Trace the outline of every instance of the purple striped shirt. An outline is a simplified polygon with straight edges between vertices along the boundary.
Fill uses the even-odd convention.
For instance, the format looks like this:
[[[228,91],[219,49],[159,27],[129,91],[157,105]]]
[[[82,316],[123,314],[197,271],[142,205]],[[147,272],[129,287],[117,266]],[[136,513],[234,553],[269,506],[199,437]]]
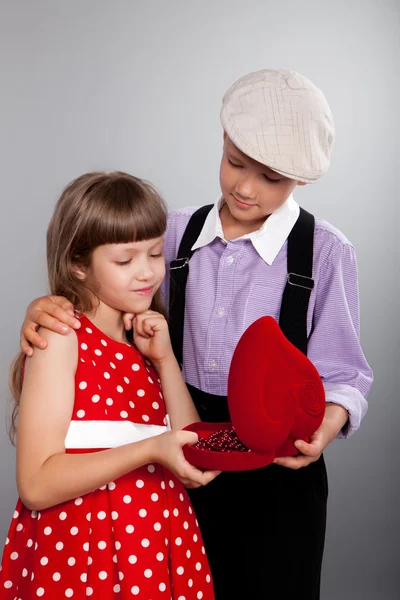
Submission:
[[[246,328],[261,316],[268,315],[278,320],[282,297],[287,275],[287,238],[298,217],[299,207],[291,196],[282,207],[267,219],[260,230],[234,240],[225,241],[219,215],[222,199],[218,200],[209,214],[194,249],[187,282],[183,356],[183,375],[187,383],[211,394],[226,395],[229,369],[234,349]],[[327,401],[341,405],[349,411],[350,419],[338,437],[347,437],[357,430],[367,409],[366,398],[373,380],[372,372],[363,354],[359,339],[359,308],[357,266],[354,248],[341,232],[323,220],[316,219],[314,242],[313,277],[316,284],[311,294],[308,312],[308,356],[318,370],[323,382]],[[167,274],[162,290],[164,301],[168,307],[169,289],[168,264],[176,257],[182,236],[188,222],[196,207],[171,212],[165,237],[165,255],[167,266]]]

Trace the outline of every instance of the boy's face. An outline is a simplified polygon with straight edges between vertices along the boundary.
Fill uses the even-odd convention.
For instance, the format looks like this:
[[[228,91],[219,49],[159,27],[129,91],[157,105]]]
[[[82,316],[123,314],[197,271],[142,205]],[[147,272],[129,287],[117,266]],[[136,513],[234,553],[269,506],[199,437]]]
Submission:
[[[268,167],[247,156],[236,147],[225,133],[224,136],[224,147],[220,170],[220,182],[222,193],[230,213],[235,220],[250,223],[264,222],[265,218],[282,205],[290,195],[297,184],[302,185],[301,183],[283,176],[275,172]]]

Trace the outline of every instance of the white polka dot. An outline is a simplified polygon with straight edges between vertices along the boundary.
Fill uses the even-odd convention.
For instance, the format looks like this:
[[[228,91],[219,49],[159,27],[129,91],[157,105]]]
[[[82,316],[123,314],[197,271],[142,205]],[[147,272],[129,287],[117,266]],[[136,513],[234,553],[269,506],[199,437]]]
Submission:
[[[153,409],[157,410],[159,409],[159,405],[158,402],[153,402],[152,405]]]
[[[154,502],[158,501],[159,497],[157,493],[153,493],[151,496],[151,500]]]
[[[106,401],[106,404],[109,406],[113,405],[113,400],[110,398],[109,397]]]
[[[36,594],[36,595],[40,597],[44,595],[45,591],[44,588],[41,587],[37,589]]]
[[[128,413],[126,411],[122,411],[121,410],[120,415],[122,418],[126,418],[128,417]]]
[[[144,576],[147,578],[151,578],[153,573],[152,573],[151,569],[146,569],[144,572]]]
[[[126,384],[130,384],[130,381],[125,375],[124,380]]]
[[[121,589],[119,584],[117,584],[113,587],[113,591],[116,593],[119,593]]]
[[[46,566],[47,565],[49,561],[47,557],[42,557],[40,561],[40,562],[42,566]]]
[[[96,363],[93,359],[92,362],[93,366],[96,366]]]
[[[83,350],[87,350],[88,347],[86,343],[82,343],[81,345],[81,349]]]
[[[161,529],[162,528],[160,523],[158,522],[157,521],[154,525],[154,530],[156,531],[160,531]]]
[[[27,543],[27,547],[31,547],[33,545],[33,541],[30,539],[28,539]]]
[[[107,573],[104,571],[100,571],[99,576],[99,577],[101,580],[105,580],[107,577]]]
[[[112,362],[110,362],[110,366],[114,369],[116,369],[116,365]]]
[[[100,400],[100,396],[97,394],[96,394],[92,396],[91,400],[95,403],[96,403]]]
[[[6,589],[10,589],[12,586],[13,585],[11,581],[7,580],[4,584],[4,586]]]
[[[121,572],[119,572],[118,576],[120,581],[122,581],[124,578],[124,574]]]
[[[25,567],[22,571],[22,576],[25,577],[28,575],[28,572],[26,568]]]
[[[70,530],[71,535],[75,536],[76,534],[77,536],[78,530],[79,529],[75,526],[74,528],[73,526]]]
[[[16,552],[12,552],[10,556],[11,560],[16,560],[18,557],[18,553]]]
[[[104,520],[106,517],[106,513],[105,511],[102,511],[98,512],[97,516],[99,520]]]
[[[93,589],[91,587],[87,587],[86,590],[86,596],[91,596],[93,593]]]
[[[161,485],[160,483],[162,489],[165,490],[166,488],[165,482],[163,481],[161,481]]]
[[[132,364],[132,367],[131,367],[133,371],[138,371],[140,368],[141,367],[137,364]]]
[[[112,520],[117,520],[119,515],[118,514],[116,511],[112,511],[111,516]]]
[[[16,509],[13,514],[13,519],[14,519],[18,518],[19,514],[19,513]]]
[[[143,389],[139,389],[137,392],[137,394],[139,397],[143,397],[145,395],[145,391]]]
[[[118,562],[118,558],[116,554],[114,554],[113,558],[113,562],[116,563]]]
[[[200,600],[203,598],[203,594],[200,590],[197,594],[197,599]]]
[[[133,586],[131,589],[132,596],[133,595],[138,595],[140,591],[140,588],[137,586]]]
[[[87,385],[88,384],[84,381],[83,381],[79,383],[79,388],[82,390],[86,389]]]
[[[107,346],[107,342],[103,339],[101,339],[101,341],[102,345],[106,347]]]
[[[88,328],[85,328],[88,333],[91,334],[92,333],[92,329],[87,327]]]
[[[144,509],[140,509],[139,512],[139,516],[143,518],[147,516],[147,511]]]
[[[193,537],[193,541],[196,542],[198,541],[198,537],[197,534],[194,534]]]
[[[108,372],[104,372],[104,378],[109,379],[110,379],[110,374]]]
[[[173,511],[173,514],[176,518],[179,514],[179,510],[175,508]]]
[[[184,525],[184,528],[186,531],[189,527],[189,525],[187,521],[185,521],[183,527]]]
[[[184,596],[180,596],[179,595],[178,600],[186,600],[186,597]]]
[[[86,583],[87,581],[87,575],[88,574],[85,573],[81,574],[80,578],[82,582]]]
[[[115,482],[111,481],[113,482],[108,483],[108,489],[112,491],[113,490],[117,487],[116,486]]]
[[[177,568],[177,573],[178,575],[182,575],[184,572],[184,568],[181,566]]]
[[[62,542],[58,542],[55,547],[57,547],[55,548],[59,551],[63,549],[64,545]]]
[[[35,542],[35,549],[34,547],[35,551],[36,551],[38,547],[38,542]]]
[[[148,539],[144,538],[141,543],[142,546],[146,548],[149,547],[150,543]]]
[[[49,535],[52,533],[52,528],[50,527],[46,527],[44,530],[44,534],[48,536]]]
[[[89,555],[87,562],[88,565],[91,565],[93,562],[93,558],[90,556]]]
[[[91,520],[91,516],[92,516],[90,512],[86,514],[86,518],[89,523]]]
[[[123,498],[123,502],[127,504],[131,503],[132,499],[131,496],[127,495],[126,494]]]
[[[188,586],[191,588],[193,585],[193,581],[194,580],[190,579],[188,581]]]
[[[135,408],[135,404],[131,401],[129,401],[129,405],[132,409]]]
[[[115,356],[118,360],[122,360],[123,359],[123,355],[120,353],[116,353]]]
[[[169,516],[169,510],[167,509],[166,508],[163,512],[163,516],[166,518],[170,517]]]
[[[71,598],[72,597],[74,593],[72,589],[70,588],[69,588],[65,591],[65,595],[67,598]]]
[[[205,549],[203,545],[201,550],[204,555],[205,555]]]
[[[182,493],[179,495],[179,499],[182,501],[184,501],[184,497]]]
[[[163,592],[166,590],[166,584],[164,583],[160,583],[159,585],[159,589],[162,593]]]
[[[172,488],[174,488],[174,484],[175,485],[173,481],[171,480],[169,480],[169,486]]]
[[[148,380],[152,385],[154,383],[151,377],[149,375]]]
[[[79,498],[76,498],[74,502],[76,506],[77,505],[78,506],[82,504],[83,503],[83,499],[81,497],[77,497]]]
[[[59,581],[61,578],[61,576],[59,572],[55,572],[52,577],[54,581]]]
[[[68,562],[69,567],[70,566],[74,566],[76,562],[75,558],[74,557],[70,557],[67,562]]]
[[[121,544],[118,540],[117,542],[116,540],[115,545],[116,550],[120,550],[121,546]]]
[[[178,546],[182,545],[182,538],[179,537],[175,539],[175,544]]]
[[[201,563],[199,562],[197,562],[196,565],[196,567],[195,567],[197,571],[200,571],[202,567]]]
[[[148,465],[147,469],[150,473],[154,473],[155,471],[155,466],[153,465]]]
[[[191,507],[190,505],[188,508],[190,514],[194,513],[193,512],[192,508]]]
[[[156,556],[157,560],[161,562],[162,560],[163,562],[164,557],[163,553],[159,552]]]
[[[146,422],[148,422],[150,419],[148,415],[142,415],[142,420]]]
[[[191,556],[191,551],[189,550],[187,550],[186,554],[187,558],[190,558]]]
[[[211,577],[208,573],[206,576],[206,580],[208,584],[209,583],[211,582]]]
[[[116,388],[119,393],[122,393],[123,391],[123,390],[122,386],[118,385],[117,388]]]
[[[34,510],[31,512],[31,516],[32,518],[36,518],[37,516],[37,511]]]
[[[16,528],[16,529],[18,532],[22,530],[23,528],[23,527],[22,523],[19,523]]]
[[[97,356],[101,356],[102,354],[101,350],[97,349],[95,349],[94,352]]]
[[[137,561],[137,557],[134,555],[130,555],[128,559],[130,564],[135,564]]]
[[[87,542],[86,541],[83,545],[83,549],[86,551],[89,551],[89,543]]]
[[[105,549],[107,545],[105,541],[100,541],[98,544],[98,548],[101,550]]]
[[[132,534],[134,531],[134,526],[132,525],[127,525],[126,527],[126,531],[128,534]]]
[[[59,518],[61,520],[65,520],[67,517],[67,513],[63,511],[63,512],[60,513]]]
[[[139,488],[143,488],[144,486],[144,481],[140,479],[136,481],[136,486]]]

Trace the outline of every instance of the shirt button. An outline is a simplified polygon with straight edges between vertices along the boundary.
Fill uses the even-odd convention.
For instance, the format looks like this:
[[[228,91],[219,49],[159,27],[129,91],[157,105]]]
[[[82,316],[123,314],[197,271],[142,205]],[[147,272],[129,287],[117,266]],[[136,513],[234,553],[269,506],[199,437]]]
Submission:
[[[214,368],[218,367],[217,366],[217,364],[215,360],[213,360],[209,362],[209,367]]]
[[[225,315],[225,311],[224,307],[219,307],[217,311],[217,314],[221,317]]]
[[[226,260],[227,264],[230,265],[234,262],[234,260],[233,256],[228,256]]]

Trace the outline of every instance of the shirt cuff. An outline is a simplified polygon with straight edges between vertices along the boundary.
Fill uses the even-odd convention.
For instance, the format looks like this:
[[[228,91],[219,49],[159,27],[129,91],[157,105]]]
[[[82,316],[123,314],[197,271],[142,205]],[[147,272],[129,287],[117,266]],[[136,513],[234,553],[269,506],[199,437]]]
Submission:
[[[322,382],[325,390],[326,402],[337,404],[345,408],[349,414],[349,419],[339,433],[338,432],[337,438],[349,438],[353,433],[359,429],[361,422],[367,411],[368,407],[367,401],[358,389],[346,384],[342,384],[329,382]]]

